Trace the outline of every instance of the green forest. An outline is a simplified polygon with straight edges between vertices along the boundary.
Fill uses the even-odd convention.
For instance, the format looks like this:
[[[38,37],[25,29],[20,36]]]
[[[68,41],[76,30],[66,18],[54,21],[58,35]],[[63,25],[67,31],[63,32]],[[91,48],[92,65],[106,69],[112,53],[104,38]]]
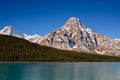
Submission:
[[[29,42],[29,41],[15,37],[6,35],[0,35],[0,62],[118,62],[120,61],[120,57],[110,56],[101,55],[88,53],[81,52],[77,52],[71,51],[61,50],[45,46],[41,46],[37,44]]]

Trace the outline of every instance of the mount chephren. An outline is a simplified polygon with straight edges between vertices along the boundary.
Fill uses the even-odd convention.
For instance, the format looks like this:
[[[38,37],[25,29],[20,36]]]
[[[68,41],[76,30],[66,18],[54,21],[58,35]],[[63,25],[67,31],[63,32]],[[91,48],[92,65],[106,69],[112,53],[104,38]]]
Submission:
[[[107,55],[112,56],[120,56],[120,40],[118,39],[113,39],[103,35],[96,33],[93,32],[92,29],[88,28],[84,28],[86,27],[81,23],[79,19],[75,17],[70,17],[72,18],[69,18],[67,22],[63,26],[58,29],[53,31],[54,32],[49,33],[46,35],[42,37],[37,34],[30,36],[32,35],[23,34],[16,31],[11,27],[13,26],[5,26],[4,29],[0,30],[0,34],[2,34],[14,36],[28,40],[28,41],[36,43],[40,45],[48,46],[60,49],[66,50],[70,50],[80,52],[87,52],[91,53]]]

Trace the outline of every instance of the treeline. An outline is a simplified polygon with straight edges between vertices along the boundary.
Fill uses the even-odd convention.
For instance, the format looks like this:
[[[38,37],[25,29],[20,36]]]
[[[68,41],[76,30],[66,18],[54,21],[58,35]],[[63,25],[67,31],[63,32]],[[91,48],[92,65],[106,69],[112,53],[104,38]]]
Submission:
[[[0,35],[0,61],[28,61],[43,62],[47,61],[45,62],[107,62],[120,61],[120,57],[108,56],[93,54],[86,53],[80,52],[82,53],[77,52],[61,50],[49,47],[43,46],[42,46],[29,42],[26,40],[11,36],[4,35]]]

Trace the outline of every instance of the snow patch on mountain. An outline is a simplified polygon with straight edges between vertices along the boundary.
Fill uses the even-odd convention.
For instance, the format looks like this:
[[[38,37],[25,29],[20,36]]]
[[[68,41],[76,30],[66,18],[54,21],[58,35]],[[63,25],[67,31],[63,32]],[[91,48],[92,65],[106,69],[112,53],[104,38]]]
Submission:
[[[37,34],[31,35],[24,34],[24,39],[25,39],[31,42],[38,43],[36,42],[42,38],[42,37]]]
[[[36,42],[42,38],[42,37],[37,34],[32,35],[24,34],[20,33],[15,30],[14,29],[12,26],[5,26],[1,31],[0,29],[0,34],[9,35],[21,38],[25,39],[31,42],[38,43]]]
[[[0,34],[9,35],[21,38],[24,38],[24,35],[20,33],[15,30],[14,30],[12,26],[5,26],[1,31],[0,29]]]

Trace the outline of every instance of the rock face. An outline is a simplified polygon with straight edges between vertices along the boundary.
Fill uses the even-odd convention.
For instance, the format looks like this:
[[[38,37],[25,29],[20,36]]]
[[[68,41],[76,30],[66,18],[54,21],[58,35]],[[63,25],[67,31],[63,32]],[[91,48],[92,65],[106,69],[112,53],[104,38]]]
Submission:
[[[69,18],[66,24],[60,28],[52,32],[47,35],[44,36],[43,39],[42,39],[39,41],[37,42],[41,45],[45,45],[61,49],[69,50],[80,51],[93,52],[97,49],[98,45],[96,37],[96,33],[95,35],[90,28],[85,28],[85,26],[80,22],[78,18],[72,17],[70,18]]]
[[[120,56],[120,40],[116,40],[105,36],[100,34],[96,34],[96,36],[98,44],[98,48],[96,50],[97,53],[108,55],[113,56]]]
[[[16,32],[13,28],[8,26],[6,27],[2,30],[0,30],[0,34],[10,35],[18,37],[23,38],[31,42],[33,42],[41,45],[48,46],[60,49],[66,50],[70,50],[79,52],[83,51],[81,52],[86,52],[98,54],[114,56],[120,56],[120,39],[113,39],[103,35],[99,34],[93,32],[92,29],[88,28],[84,28],[86,27],[81,23],[79,19],[75,17],[70,17],[72,18],[69,18],[67,22],[60,28],[42,37],[36,34],[31,36],[32,35],[23,34]]]
[[[107,55],[114,56],[120,55],[120,40],[115,40],[100,34],[97,34],[92,31],[93,30],[89,28],[85,28],[85,26],[80,22],[78,18],[74,17],[70,17],[72,18],[69,18],[65,25],[58,29],[46,35],[40,40],[37,43],[41,45],[44,45],[53,47],[65,50],[71,50],[81,52],[81,51],[86,52],[92,53],[103,54]]]

